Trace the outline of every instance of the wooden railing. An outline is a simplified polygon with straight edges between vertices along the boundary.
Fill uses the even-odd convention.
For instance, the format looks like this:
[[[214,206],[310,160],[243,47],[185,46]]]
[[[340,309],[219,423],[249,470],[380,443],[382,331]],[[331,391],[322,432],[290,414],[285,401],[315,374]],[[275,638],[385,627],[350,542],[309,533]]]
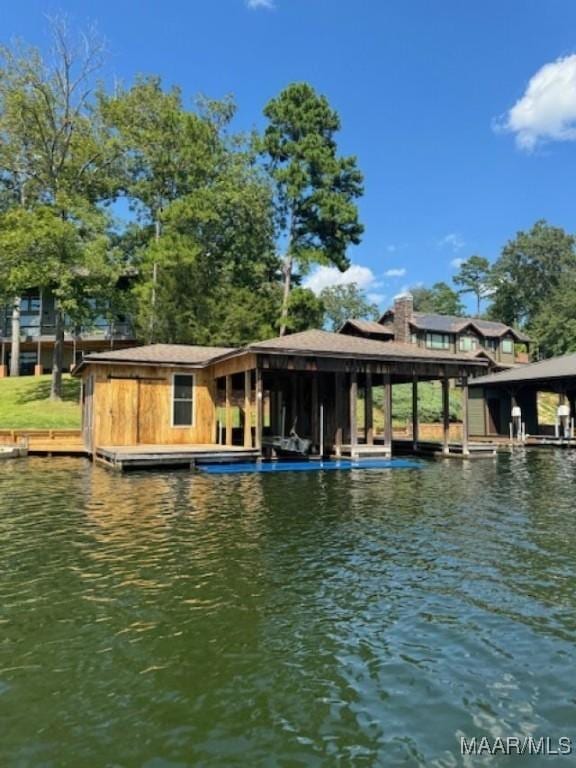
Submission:
[[[82,454],[86,452],[83,444],[82,431],[77,429],[0,429],[0,445],[9,445],[26,446],[30,453],[78,453]]]

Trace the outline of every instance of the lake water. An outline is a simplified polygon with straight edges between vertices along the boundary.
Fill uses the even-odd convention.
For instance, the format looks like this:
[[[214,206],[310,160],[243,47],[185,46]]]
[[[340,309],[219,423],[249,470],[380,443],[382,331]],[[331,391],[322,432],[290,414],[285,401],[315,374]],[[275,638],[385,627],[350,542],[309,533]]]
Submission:
[[[0,764],[3,768],[120,766],[154,768],[190,766],[221,767],[539,765],[544,758],[461,758],[460,736],[576,736],[576,453],[521,451],[485,461],[424,463],[423,469],[215,476],[183,472],[116,475],[77,459],[34,459],[0,463]]]

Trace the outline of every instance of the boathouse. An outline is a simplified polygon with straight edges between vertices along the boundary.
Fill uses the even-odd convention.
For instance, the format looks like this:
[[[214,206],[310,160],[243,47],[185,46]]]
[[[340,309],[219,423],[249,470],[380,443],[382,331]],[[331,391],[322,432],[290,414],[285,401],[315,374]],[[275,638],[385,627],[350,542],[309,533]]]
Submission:
[[[259,456],[292,430],[310,442],[311,455],[358,455],[364,453],[390,455],[392,451],[392,390],[393,384],[411,382],[413,411],[412,440],[418,444],[418,382],[434,380],[442,381],[444,413],[443,452],[449,453],[449,385],[454,379],[461,388],[464,416],[467,408],[469,379],[487,371],[487,361],[470,355],[420,348],[415,345],[369,339],[317,330],[311,330],[248,345],[240,349],[158,344],[87,355],[72,372],[82,377],[83,427],[85,446],[96,458],[115,461],[122,454],[142,455],[147,452],[225,454]],[[376,435],[374,431],[374,388],[382,388],[384,433]],[[363,425],[358,425],[358,399],[361,392],[365,403]],[[467,421],[464,417],[462,451],[468,452]]]
[[[551,425],[539,424],[538,405],[538,393],[550,393],[556,395],[554,399],[558,405],[568,406],[567,418],[574,418],[576,402],[576,353],[563,356],[552,358],[507,370],[483,376],[474,380],[469,392],[469,430],[473,436],[500,436],[509,437],[513,409],[519,409],[518,413],[527,435],[534,437],[551,435]]]

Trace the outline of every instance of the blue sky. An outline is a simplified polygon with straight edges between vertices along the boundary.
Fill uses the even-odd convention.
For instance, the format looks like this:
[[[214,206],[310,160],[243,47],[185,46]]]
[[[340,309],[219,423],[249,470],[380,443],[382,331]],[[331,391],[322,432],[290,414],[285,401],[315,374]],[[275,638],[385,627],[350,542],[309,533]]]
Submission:
[[[45,15],[63,11],[80,27],[93,20],[110,45],[109,74],[129,83],[136,73],[159,73],[167,85],[179,83],[190,102],[199,91],[216,98],[232,92],[238,104],[237,129],[263,126],[262,106],[291,81],[307,80],[324,93],[342,117],[341,151],[355,154],[365,175],[365,195],[359,206],[366,230],[362,244],[349,252],[354,267],[344,280],[356,279],[384,307],[405,286],[451,279],[455,261],[476,253],[495,259],[506,241],[541,217],[574,232],[576,213],[574,187],[576,155],[576,49],[576,4],[570,0],[439,0],[203,0],[22,0],[2,5],[2,40],[16,36],[43,47],[47,40]],[[325,270],[311,278],[315,287],[340,278]]]

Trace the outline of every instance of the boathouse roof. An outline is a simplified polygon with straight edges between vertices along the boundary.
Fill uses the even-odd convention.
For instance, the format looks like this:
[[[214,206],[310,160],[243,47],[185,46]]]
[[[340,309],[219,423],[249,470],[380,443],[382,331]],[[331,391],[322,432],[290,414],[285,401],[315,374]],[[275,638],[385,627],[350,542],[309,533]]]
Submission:
[[[470,364],[486,365],[486,361],[477,358],[474,354],[425,349],[412,344],[377,340],[319,330],[309,330],[250,344],[246,349],[253,352],[264,352],[288,354],[302,354],[377,359],[401,359],[459,362]]]
[[[508,384],[512,385],[568,377],[576,378],[576,353],[548,359],[488,375],[479,377],[470,382],[471,386]]]
[[[232,347],[222,347],[170,344],[153,344],[147,345],[87,354],[74,370],[78,371],[83,364],[92,363],[127,363],[161,365],[181,365],[199,367],[205,366],[215,359],[234,351]]]

